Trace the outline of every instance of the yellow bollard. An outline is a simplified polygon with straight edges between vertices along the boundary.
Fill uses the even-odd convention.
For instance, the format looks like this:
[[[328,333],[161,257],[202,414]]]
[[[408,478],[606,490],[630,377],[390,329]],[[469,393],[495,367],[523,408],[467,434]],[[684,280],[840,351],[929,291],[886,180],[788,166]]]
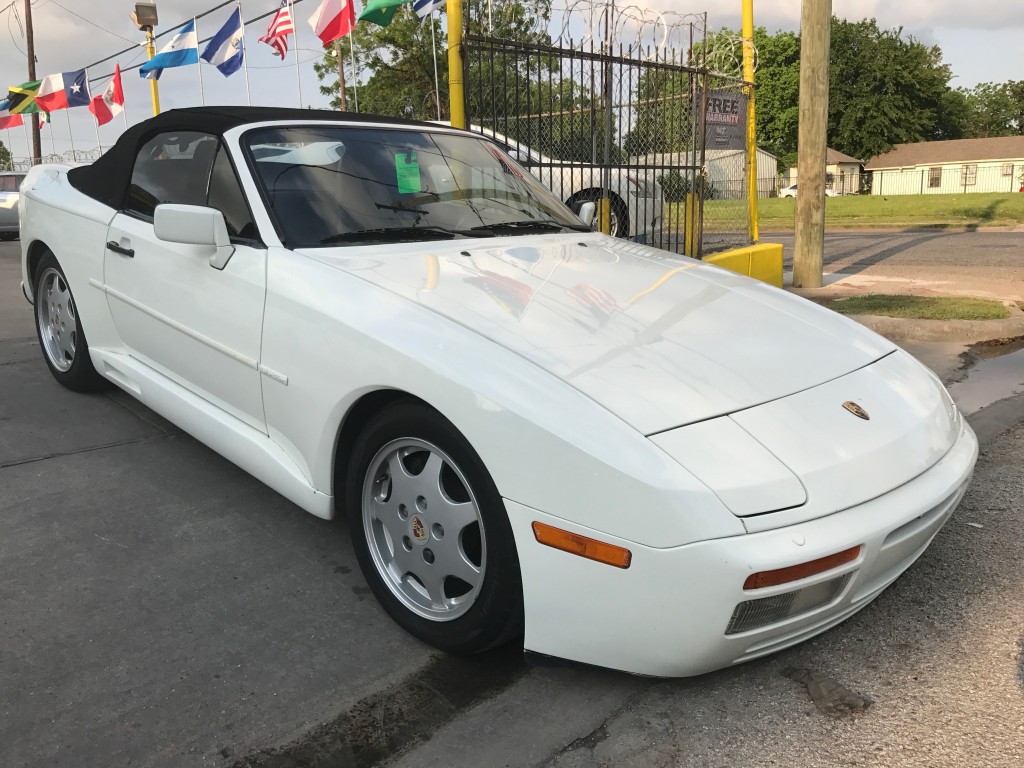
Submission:
[[[684,255],[696,258],[697,250],[696,246],[697,236],[697,195],[691,192],[686,194],[684,206],[684,243],[683,251]]]
[[[599,228],[602,233],[606,234],[610,234],[611,230],[610,217],[611,207],[610,198],[604,197],[597,201]]]

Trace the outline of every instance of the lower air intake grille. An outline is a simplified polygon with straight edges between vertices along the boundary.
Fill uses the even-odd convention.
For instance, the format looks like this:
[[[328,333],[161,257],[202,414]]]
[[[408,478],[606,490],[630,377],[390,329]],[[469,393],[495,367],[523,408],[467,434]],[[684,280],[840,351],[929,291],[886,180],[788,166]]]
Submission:
[[[836,599],[841,593],[853,574],[848,573],[834,579],[794,591],[742,602],[736,606],[726,631],[727,636],[760,628],[826,605]]]

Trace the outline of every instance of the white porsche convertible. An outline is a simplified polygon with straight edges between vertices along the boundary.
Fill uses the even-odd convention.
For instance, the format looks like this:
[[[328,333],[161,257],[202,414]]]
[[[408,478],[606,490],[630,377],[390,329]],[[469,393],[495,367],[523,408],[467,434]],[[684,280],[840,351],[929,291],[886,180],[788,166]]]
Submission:
[[[918,558],[955,509],[969,482],[977,454],[977,440],[938,380],[902,350],[845,318],[745,277],[591,231],[533,177],[487,139],[446,127],[318,111],[214,107],[169,112],[128,129],[113,148],[89,167],[37,166],[21,188],[24,293],[33,304],[43,357],[58,382],[77,391],[114,383],[315,516],[347,515],[361,571],[385,610],[409,632],[443,650],[470,654],[516,638],[532,651],[648,675],[693,675],[770,653],[820,633],[862,609]]]

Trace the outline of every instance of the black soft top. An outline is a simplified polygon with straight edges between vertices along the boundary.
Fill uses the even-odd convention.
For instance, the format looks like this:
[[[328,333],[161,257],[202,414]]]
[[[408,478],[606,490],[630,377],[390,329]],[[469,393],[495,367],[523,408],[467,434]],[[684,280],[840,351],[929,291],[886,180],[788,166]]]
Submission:
[[[232,106],[210,106],[169,110],[128,128],[111,148],[91,164],[70,169],[67,174],[70,184],[81,192],[113,208],[120,207],[128,189],[135,158],[140,147],[158,133],[184,131],[203,132],[218,136],[241,125],[271,121],[341,121],[355,123],[385,123],[406,126],[426,127],[426,124],[397,118],[357,113],[292,108]]]

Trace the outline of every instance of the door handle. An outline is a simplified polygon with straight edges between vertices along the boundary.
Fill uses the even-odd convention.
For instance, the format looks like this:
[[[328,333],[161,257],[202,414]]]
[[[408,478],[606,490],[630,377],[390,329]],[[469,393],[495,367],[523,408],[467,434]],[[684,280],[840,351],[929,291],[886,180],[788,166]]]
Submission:
[[[119,254],[132,258],[134,257],[134,249],[123,247],[115,241],[109,241],[105,244],[107,249]]]

